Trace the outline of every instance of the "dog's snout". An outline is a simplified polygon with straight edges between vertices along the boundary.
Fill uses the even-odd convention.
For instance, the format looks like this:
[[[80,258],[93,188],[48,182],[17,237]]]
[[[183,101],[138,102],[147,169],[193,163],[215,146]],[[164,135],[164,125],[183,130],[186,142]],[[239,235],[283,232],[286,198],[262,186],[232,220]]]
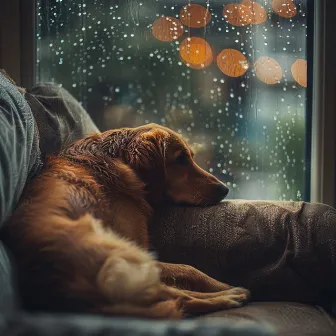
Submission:
[[[216,197],[221,200],[224,199],[227,195],[229,191],[229,190],[224,184],[220,183],[216,185],[215,189]]]

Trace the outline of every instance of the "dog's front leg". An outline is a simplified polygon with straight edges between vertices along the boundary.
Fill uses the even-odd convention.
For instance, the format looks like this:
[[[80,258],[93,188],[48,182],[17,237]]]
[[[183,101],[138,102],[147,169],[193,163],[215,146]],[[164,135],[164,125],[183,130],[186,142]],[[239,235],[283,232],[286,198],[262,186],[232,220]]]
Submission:
[[[191,266],[182,264],[174,264],[159,262],[158,264],[161,271],[161,281],[170,286],[173,286],[182,289],[206,293],[217,292],[227,290],[232,288],[232,286],[218,281],[208,276],[204,273]]]
[[[167,291],[173,294],[172,296],[182,300],[182,304],[184,312],[187,315],[212,312],[217,310],[241,307],[243,305],[247,302],[250,296],[250,292],[246,289],[238,287],[233,287],[224,283],[222,283],[210,277],[198,270],[188,265],[161,263],[159,261],[158,265],[161,270],[161,281],[167,285]]]

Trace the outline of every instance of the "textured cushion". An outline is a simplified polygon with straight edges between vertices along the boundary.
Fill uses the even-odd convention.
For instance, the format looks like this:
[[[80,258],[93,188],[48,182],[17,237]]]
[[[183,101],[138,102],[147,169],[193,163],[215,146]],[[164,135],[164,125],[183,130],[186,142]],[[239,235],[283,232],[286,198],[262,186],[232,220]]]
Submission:
[[[253,300],[277,300],[319,304],[329,308],[336,295],[336,210],[326,205],[300,202],[283,202],[243,201],[224,201],[216,206],[203,208],[166,207],[159,210],[151,226],[151,241],[158,253],[161,261],[190,264],[219,280],[251,289]]]
[[[40,138],[40,148],[43,155],[50,153],[58,153],[60,149],[76,140],[84,137],[91,133],[100,132],[89,115],[75,98],[65,89],[57,85],[44,83],[45,84],[39,84],[28,90],[25,96],[30,106],[38,126]]]
[[[295,303],[285,303],[268,302],[266,303],[253,303],[241,308],[218,312],[202,316],[201,319],[209,319],[219,321],[229,322],[233,324],[250,321],[269,324],[276,331],[279,336],[332,336],[336,335],[336,327],[335,320],[330,317],[321,307],[315,306],[311,306]]]

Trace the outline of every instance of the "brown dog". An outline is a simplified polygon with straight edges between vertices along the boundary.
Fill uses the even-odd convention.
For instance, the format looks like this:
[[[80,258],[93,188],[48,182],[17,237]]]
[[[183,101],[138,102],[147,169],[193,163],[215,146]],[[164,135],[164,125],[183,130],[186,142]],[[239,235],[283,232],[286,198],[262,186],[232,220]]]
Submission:
[[[249,296],[248,289],[236,288],[219,282],[190,266],[161,263],[154,260],[149,252],[147,228],[154,205],[167,201],[199,206],[214,204],[226,197],[228,189],[217,179],[197,166],[193,159],[193,153],[187,143],[176,133],[155,123],[138,128],[115,130],[90,136],[73,144],[60,155],[49,158],[42,173],[26,186],[22,200],[6,227],[5,234],[8,244],[18,263],[19,286],[26,309],[93,313],[113,315],[125,315],[154,318],[180,318],[185,314],[202,313],[221,309],[241,306]]]

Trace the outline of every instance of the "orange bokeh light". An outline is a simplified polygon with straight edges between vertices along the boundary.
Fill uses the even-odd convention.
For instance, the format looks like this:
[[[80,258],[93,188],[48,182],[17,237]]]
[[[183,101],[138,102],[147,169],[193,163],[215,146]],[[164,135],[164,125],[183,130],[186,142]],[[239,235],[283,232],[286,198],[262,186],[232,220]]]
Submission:
[[[266,11],[264,7],[258,3],[254,1],[248,0],[243,0],[242,5],[243,5],[250,9],[252,14],[252,19],[251,23],[254,24],[259,24],[264,23],[267,19],[267,15]]]
[[[200,28],[205,26],[209,23],[211,19],[211,15],[210,11],[206,8],[200,5],[196,4],[188,4],[181,9],[180,14],[180,19],[182,23],[186,26],[193,28]]]
[[[291,71],[294,78],[301,86],[306,87],[307,87],[307,61],[303,59],[297,59],[293,64],[291,68]]]
[[[294,17],[297,13],[296,7],[293,0],[273,0],[272,3],[272,7],[275,12],[280,16],[284,17],[285,18],[290,18]]]
[[[256,76],[264,83],[272,85],[277,83],[281,80],[283,75],[282,70],[280,65],[277,61],[272,58],[264,56],[265,57],[261,57],[255,62],[254,67],[255,68]]]
[[[183,62],[190,66],[191,68],[196,69],[204,69],[212,63],[213,59],[213,55],[212,50],[210,46],[204,39],[197,37],[190,37],[182,41],[180,45],[180,56]]]
[[[226,20],[231,24],[235,26],[245,26],[252,23],[253,19],[251,18],[253,17],[251,9],[246,6],[242,4],[227,4],[223,9],[223,15]]]
[[[183,26],[179,20],[175,18],[166,16],[167,17],[161,17],[154,22],[152,26],[152,33],[155,38],[161,41],[165,42],[169,42],[173,41],[177,39],[183,34],[184,30]]]
[[[238,77],[244,75],[248,68],[248,63],[246,58],[242,53],[237,50],[233,49],[225,49],[221,51],[221,52],[217,57],[217,64],[220,70],[226,75],[232,77]]]

